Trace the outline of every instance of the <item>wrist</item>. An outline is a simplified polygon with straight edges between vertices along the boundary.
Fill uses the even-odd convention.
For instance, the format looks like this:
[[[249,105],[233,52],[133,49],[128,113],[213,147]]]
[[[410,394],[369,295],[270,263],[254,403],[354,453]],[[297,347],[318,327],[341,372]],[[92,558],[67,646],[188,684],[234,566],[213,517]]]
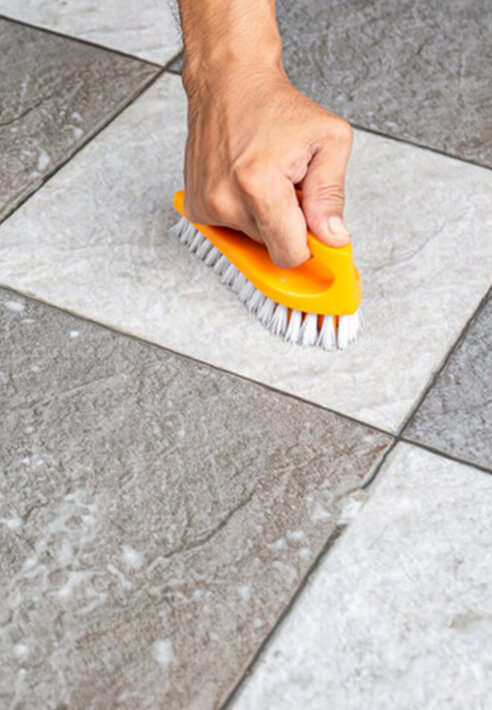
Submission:
[[[285,76],[282,61],[282,50],[280,42],[276,43],[269,45],[263,44],[261,52],[256,52],[250,55],[246,52],[242,52],[237,43],[232,45],[226,44],[203,51],[191,51],[185,54],[182,76],[182,81],[186,92],[190,93],[196,85],[206,85],[213,86],[219,83],[224,83],[230,76],[234,82],[234,77],[240,74],[253,74],[259,71],[268,70],[275,71]]]
[[[282,46],[275,15],[275,1],[271,0],[202,0],[198,3],[180,0],[184,46],[183,85],[187,91],[198,83],[214,84],[226,75],[233,75],[242,70],[277,69],[283,72],[282,61]]]

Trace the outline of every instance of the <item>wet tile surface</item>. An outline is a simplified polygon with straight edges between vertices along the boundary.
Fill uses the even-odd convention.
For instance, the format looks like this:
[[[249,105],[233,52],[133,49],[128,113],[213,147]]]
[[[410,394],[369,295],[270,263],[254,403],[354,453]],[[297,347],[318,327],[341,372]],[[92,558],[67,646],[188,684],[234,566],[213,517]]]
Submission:
[[[0,0],[0,14],[73,36],[136,56],[149,61],[164,64],[178,52],[181,46],[181,34],[176,4],[171,0],[140,0],[137,13],[135,2],[131,0],[105,0],[101,3],[94,0],[79,0],[75,3],[62,0]]]
[[[390,438],[343,418],[29,300],[4,289],[0,293],[0,409],[0,571],[2,594],[0,601],[0,704],[4,707],[24,707],[213,709],[240,676],[244,667],[268,632],[340,519],[356,503],[357,489],[383,452]]]
[[[492,5],[486,0],[474,0],[464,3],[454,0],[443,5],[439,0],[412,0],[340,3],[335,0],[278,0],[277,15],[283,42],[284,64],[293,83],[310,97],[358,126],[399,138],[486,166],[492,166],[492,93],[489,68],[492,62]],[[182,71],[182,56],[172,63],[173,71]]]
[[[326,406],[392,430],[404,419],[491,283],[492,257],[490,242],[492,179],[488,170],[410,146],[357,131],[349,170],[347,220],[354,236],[356,260],[362,275],[365,331],[351,349],[337,353],[299,348],[271,335],[205,265],[187,252],[168,232],[177,217],[172,207],[173,191],[182,187],[182,164],[186,125],[186,104],[179,76],[164,76],[76,156],[0,228],[0,282],[47,301]],[[464,242],[473,244],[473,250],[456,248]]]
[[[278,15],[284,43],[284,63],[295,85],[314,99],[358,125],[442,151],[484,165],[492,166],[492,88],[489,68],[492,63],[492,5],[488,0],[452,1],[444,5],[438,0],[413,0],[339,3],[333,0],[279,0]]]
[[[492,296],[488,300],[473,322],[464,339],[449,361],[421,406],[413,420],[405,430],[404,436],[433,446],[456,456],[481,465],[492,470],[492,380],[490,374],[492,370]]]
[[[324,561],[298,599],[294,613],[289,615],[265,650],[230,710],[288,710],[334,708],[348,710],[367,708],[412,710],[416,707],[481,710],[492,705],[492,691],[490,683],[492,598],[491,591],[492,565],[491,548],[492,476],[407,445],[399,445],[379,474],[368,502]]]
[[[3,67],[0,71],[0,79],[2,100],[0,107],[0,217],[5,215],[23,198],[39,185],[45,176],[64,160],[156,74],[156,68],[145,63],[8,21],[0,20],[0,49]]]

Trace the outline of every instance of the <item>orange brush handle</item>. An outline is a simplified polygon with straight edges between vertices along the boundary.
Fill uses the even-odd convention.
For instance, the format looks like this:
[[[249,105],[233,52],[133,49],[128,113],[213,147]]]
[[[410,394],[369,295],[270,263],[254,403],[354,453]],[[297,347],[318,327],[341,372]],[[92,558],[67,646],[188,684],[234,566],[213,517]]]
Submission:
[[[254,241],[241,232],[221,226],[202,225],[193,223],[196,229],[202,234],[266,296],[278,303],[297,310],[325,315],[342,315],[354,313],[360,305],[362,293],[359,274],[353,262],[352,245],[337,248],[327,246],[308,231],[307,238],[312,258],[300,266],[290,269],[282,269],[274,264],[264,246]],[[174,208],[187,219],[184,209],[184,189],[174,194]]]

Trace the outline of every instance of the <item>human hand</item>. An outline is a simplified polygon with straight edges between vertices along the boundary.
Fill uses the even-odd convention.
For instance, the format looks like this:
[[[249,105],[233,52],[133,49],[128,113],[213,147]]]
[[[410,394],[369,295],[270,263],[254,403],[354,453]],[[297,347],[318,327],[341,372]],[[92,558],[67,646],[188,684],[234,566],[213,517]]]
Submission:
[[[352,130],[347,122],[314,102],[293,87],[284,71],[281,60],[281,44],[275,19],[275,0],[180,0],[185,50],[183,82],[188,98],[188,134],[185,152],[185,214],[191,222],[232,227],[265,244],[275,264],[287,268],[299,265],[310,257],[306,235],[307,228],[327,245],[340,246],[348,244],[350,237],[343,220],[345,173],[352,146]],[[302,190],[301,205],[297,199],[296,187]]]
[[[350,238],[343,221],[345,173],[352,145],[352,130],[347,122],[326,110],[296,90],[282,71],[270,68],[229,68],[216,78],[209,77],[194,84],[188,93],[189,107],[189,123],[185,157],[185,213],[191,222],[232,227],[265,244],[274,262],[281,267],[295,267],[310,258],[306,237],[307,229],[328,245],[341,246],[349,242]],[[302,203],[297,200],[295,187],[302,189]]]

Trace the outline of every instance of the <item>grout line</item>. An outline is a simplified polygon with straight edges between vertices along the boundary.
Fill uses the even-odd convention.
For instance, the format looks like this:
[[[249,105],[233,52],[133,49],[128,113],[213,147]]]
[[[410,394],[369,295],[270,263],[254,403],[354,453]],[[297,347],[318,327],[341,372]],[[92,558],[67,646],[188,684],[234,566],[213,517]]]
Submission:
[[[271,392],[334,415],[356,425],[364,427],[372,431],[394,438],[395,433],[318,403],[304,398],[299,395],[280,389],[274,386],[201,359],[130,332],[116,326],[105,323],[67,308],[59,306],[43,299],[29,292],[20,290],[0,281],[0,287],[20,296],[42,304],[59,312],[71,315],[82,321],[88,322],[122,336],[136,340],[150,346],[226,375],[239,379],[267,390]]]
[[[244,669],[240,678],[230,691],[228,691],[223,700],[220,700],[216,710],[232,710],[232,704],[235,700],[239,691],[248,677],[253,672],[257,662],[271,641],[286,617],[287,617],[306,587],[310,578],[315,572],[338,539],[345,531],[349,525],[341,526],[337,525],[329,537],[322,549],[301,581],[299,585],[286,605],[276,620],[267,636],[263,640],[254,653],[251,659]]]
[[[239,692],[251,675],[255,672],[257,664],[279,630],[284,620],[291,612],[295,613],[294,607],[310,580],[329,555],[333,546],[345,531],[352,526],[352,520],[346,526],[337,525],[313,563],[300,582],[298,587],[289,601],[283,609],[267,636],[262,641],[231,691],[226,695],[225,700],[220,703],[219,710],[232,710],[232,704],[236,699]],[[491,475],[492,471],[478,464],[466,461],[418,442],[403,439],[399,436],[394,438],[377,463],[369,479],[359,487],[363,490],[369,490],[391,454],[400,442],[410,444],[422,449],[425,449],[444,458],[473,467]]]
[[[363,490],[370,490],[375,479],[376,479],[387,460],[390,455],[396,447],[400,440],[394,436],[392,442],[384,452],[380,459],[364,481],[360,487]]]
[[[465,339],[469,331],[471,326],[485,306],[492,294],[492,285],[486,292],[475,309],[469,317],[454,343],[444,356],[440,365],[431,376],[426,387],[424,389],[413,408],[409,412],[397,431],[397,437],[401,439],[405,430],[410,424],[428,395],[435,385],[438,379],[452,357]]]
[[[133,103],[163,75],[166,71],[165,67],[161,67],[150,79],[144,81],[143,85],[121,104],[119,108],[105,119],[103,121],[94,132],[87,135],[83,141],[76,147],[37,183],[33,186],[31,191],[26,194],[10,209],[0,218],[0,225],[8,219],[20,208],[60,170],[69,162],[88,144],[94,139],[110,124]]]
[[[100,44],[79,36],[67,34],[57,30],[41,25],[36,25],[24,20],[19,19],[0,14],[0,20],[1,20],[24,26],[28,28],[49,34],[66,40],[78,42],[97,49],[104,50],[117,54],[126,58],[156,67],[157,69],[161,69],[177,59],[183,50],[182,49],[170,59],[163,64],[146,59],[119,49]]]
[[[458,456],[427,443],[415,440],[408,437],[399,436],[395,439],[396,443],[405,443],[424,450],[441,457],[459,464],[469,466],[487,474],[492,474],[492,469],[484,465]]]
[[[460,162],[489,170],[492,170],[492,165],[480,162],[476,160],[459,156],[441,149],[433,147],[429,145],[391,134],[359,124],[348,119],[350,124],[354,129],[368,133],[409,146],[418,148],[429,151],[436,154],[456,160]],[[167,69],[171,73],[181,75],[181,71],[172,69]],[[178,58],[176,56],[173,61]]]
[[[370,489],[390,455],[399,443],[407,443],[461,464],[471,466],[486,473],[492,473],[490,469],[475,462],[471,462],[427,444],[404,437],[404,433],[453,355],[464,340],[472,324],[483,308],[491,292],[490,288],[466,323],[455,342],[446,354],[439,368],[435,371],[416,404],[400,426],[396,436],[388,431],[289,392],[283,391],[270,385],[199,359],[146,339],[54,305],[31,296],[26,297],[55,309],[127,337],[135,339],[224,374],[241,379],[280,395],[299,401],[391,437],[392,440],[360,489]],[[54,175],[152,85],[160,77],[165,73],[181,76],[181,71],[168,68],[182,53],[181,49],[163,65],[125,52],[78,37],[65,34],[49,28],[37,26],[21,20],[0,15],[0,19],[116,54],[155,67],[158,71],[147,81],[106,121],[48,174],[16,206],[0,219],[0,223],[6,220]],[[277,618],[269,633],[258,647],[238,681],[220,705],[221,710],[229,710],[239,691],[285,619],[290,613],[311,578],[327,556],[336,542],[350,525],[337,525],[302,579],[294,593]],[[454,155],[432,147],[350,122],[355,129],[425,150],[488,170],[491,166],[469,159]],[[6,285],[7,289],[25,297],[27,295]]]
[[[0,287],[23,298],[27,298],[63,314],[68,314],[82,321],[87,322],[121,336],[135,340],[157,349],[195,363],[207,369],[241,380],[277,395],[282,396],[336,416],[358,426],[362,426],[370,430],[388,437],[392,440],[388,448],[360,487],[365,490],[370,488],[393,449],[400,443],[407,443],[457,463],[473,467],[483,472],[492,474],[492,469],[473,461],[461,457],[423,442],[404,436],[403,427],[396,433],[332,408],[323,405],[305,398],[299,395],[277,388],[271,385],[187,354],[130,332],[44,300],[37,296],[0,282]],[[436,373],[436,377],[445,365],[456,348],[466,335],[471,323],[486,302],[488,293],[492,292],[492,286],[480,303],[462,331],[457,341],[445,356],[445,361]],[[417,404],[412,411],[416,411],[421,404]]]
[[[424,150],[449,158],[456,160],[460,162],[482,168],[490,171],[492,170],[492,166],[475,160],[459,156],[431,146],[423,143],[419,143],[415,141],[394,135],[385,133],[356,123],[349,120],[350,124],[354,129],[368,133],[400,143]]]

